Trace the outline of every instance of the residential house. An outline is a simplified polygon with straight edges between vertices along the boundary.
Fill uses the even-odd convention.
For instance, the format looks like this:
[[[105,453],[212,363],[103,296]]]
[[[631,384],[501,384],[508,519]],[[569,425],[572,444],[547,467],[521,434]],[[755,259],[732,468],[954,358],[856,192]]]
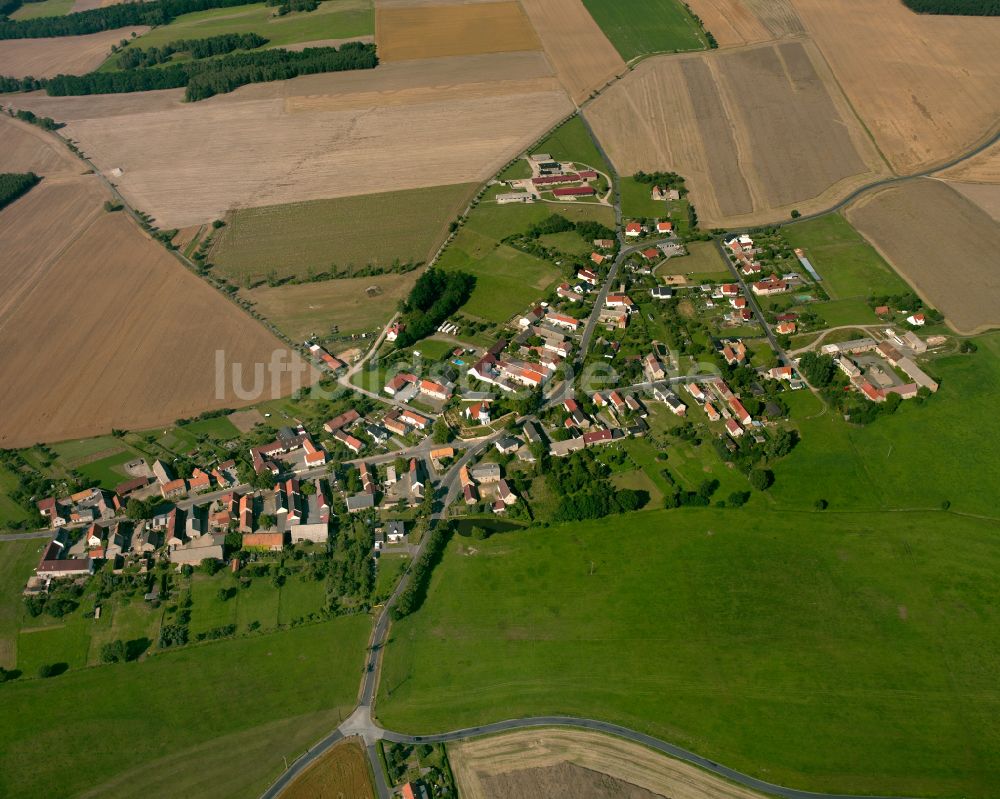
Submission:
[[[673,224],[668,221],[659,221],[656,225],[656,233],[663,235],[671,235],[673,231]]]
[[[323,427],[326,432],[331,434],[352,424],[361,418],[359,412],[352,408],[325,423]]]
[[[386,340],[390,342],[395,342],[405,329],[405,324],[397,321],[390,325],[386,333]]]
[[[581,268],[577,273],[577,279],[587,283],[595,287],[599,282],[599,278],[596,273],[589,269]]]
[[[751,285],[751,289],[756,295],[763,296],[769,296],[782,293],[788,291],[788,282],[773,275],[763,280],[756,282]]]
[[[450,390],[445,386],[437,382],[427,379],[422,379],[419,383],[419,392],[424,395],[436,400],[445,401],[449,399],[451,395]]]
[[[629,238],[637,238],[642,235],[643,231],[642,225],[638,222],[632,221],[625,224],[625,236]]]
[[[926,325],[926,316],[922,313],[914,313],[907,317],[906,321],[911,325],[919,327]]]
[[[470,468],[469,473],[473,480],[478,483],[489,483],[498,482],[501,478],[501,469],[499,464],[491,462],[481,462]]]
[[[673,289],[667,286],[657,286],[650,290],[650,294],[653,299],[664,300],[671,299],[673,296]]]
[[[184,496],[187,492],[187,482],[183,479],[176,479],[161,485],[161,493],[164,499],[169,499]]]
[[[346,506],[349,513],[355,513],[374,508],[374,495],[367,492],[362,492],[346,498]]]

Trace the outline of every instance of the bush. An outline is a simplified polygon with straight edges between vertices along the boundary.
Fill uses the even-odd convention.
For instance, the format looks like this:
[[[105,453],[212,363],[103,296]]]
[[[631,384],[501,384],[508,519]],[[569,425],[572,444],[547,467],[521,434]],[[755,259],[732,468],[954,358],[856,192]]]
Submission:
[[[752,469],[749,475],[749,481],[752,487],[759,491],[765,491],[773,484],[774,480],[773,472],[766,469]]]

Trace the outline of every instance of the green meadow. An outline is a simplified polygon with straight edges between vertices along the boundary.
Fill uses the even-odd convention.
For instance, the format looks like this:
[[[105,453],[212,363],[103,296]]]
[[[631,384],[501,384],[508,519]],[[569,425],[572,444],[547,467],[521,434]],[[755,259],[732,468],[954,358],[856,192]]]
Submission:
[[[609,166],[599,151],[582,117],[578,113],[562,125],[534,148],[533,152],[546,153],[556,160],[582,163],[606,174],[610,172]]]
[[[21,679],[2,686],[4,712],[0,717],[0,794],[9,799],[51,796],[55,785],[60,795],[169,797],[179,795],[225,797],[256,795],[283,769],[283,755],[290,760],[336,726],[354,704],[370,626],[367,616],[348,616],[279,633],[194,646],[149,657],[143,661],[68,672],[48,679]]]
[[[708,509],[640,512],[627,519],[561,525],[493,536],[485,542],[455,537],[435,572],[424,608],[394,625],[380,684],[378,719],[389,728],[420,734],[529,715],[556,713],[598,718],[640,729],[767,780],[808,790],[924,796],[989,797],[1000,779],[1000,694],[1000,589],[994,577],[1000,554],[994,523],[939,513],[810,514]]]
[[[584,0],[584,5],[626,62],[655,53],[685,51],[705,49],[708,45],[702,28],[680,0]]]
[[[623,215],[626,219],[637,218],[658,219],[662,220],[667,218],[668,210],[666,201],[655,201],[651,199],[651,185],[637,181],[631,177],[620,177],[621,202]]]

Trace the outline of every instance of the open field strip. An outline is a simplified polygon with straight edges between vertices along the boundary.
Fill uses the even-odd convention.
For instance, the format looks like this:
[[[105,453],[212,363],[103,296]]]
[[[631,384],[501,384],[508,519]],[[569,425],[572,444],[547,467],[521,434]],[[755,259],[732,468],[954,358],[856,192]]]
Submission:
[[[816,48],[807,41],[789,41],[777,44],[691,55],[649,58],[587,108],[586,116],[621,174],[667,170],[685,175],[702,226],[743,226],[784,219],[794,208],[804,213],[825,208],[854,189],[888,173],[886,167],[837,88]]]
[[[738,46],[802,35],[805,30],[792,5],[792,0],[690,0],[689,5],[694,13],[698,15],[706,28],[716,39],[720,47]]]
[[[227,210],[484,180],[571,109],[540,53],[514,53],[391,64],[367,71],[365,76],[334,73],[248,87],[195,104],[182,104],[180,91],[151,92],[129,97],[47,98],[35,94],[19,98],[19,105],[70,123],[62,132],[74,139],[106,175],[118,167],[124,174],[111,177],[132,205],[154,216],[161,227],[183,227],[221,217]],[[462,98],[462,85],[476,83],[474,96]],[[380,93],[387,101],[372,103],[373,92]]]
[[[944,314],[947,323],[959,332],[969,334],[1000,325],[1000,276],[996,271],[997,255],[1000,250],[1000,223],[942,181],[919,179],[866,194],[846,210],[847,217],[907,280],[927,302]],[[951,268],[943,271],[942,264],[951,263]]]
[[[283,799],[317,799],[323,797],[351,799],[376,799],[372,785],[369,764],[363,744],[359,739],[347,739],[339,742],[297,778],[282,794]]]
[[[130,38],[133,33],[142,34],[150,30],[142,25],[78,36],[58,37],[35,39],[14,39],[0,41],[0,75],[19,77],[32,76],[38,78],[52,77],[59,74],[81,75],[96,69],[104,62],[110,53],[111,46],[121,40]],[[15,106],[21,107],[18,101]]]
[[[20,20],[51,16],[59,16],[67,14],[74,10],[73,8],[75,0],[41,0],[41,2],[35,2],[25,3],[9,17],[14,20]]]

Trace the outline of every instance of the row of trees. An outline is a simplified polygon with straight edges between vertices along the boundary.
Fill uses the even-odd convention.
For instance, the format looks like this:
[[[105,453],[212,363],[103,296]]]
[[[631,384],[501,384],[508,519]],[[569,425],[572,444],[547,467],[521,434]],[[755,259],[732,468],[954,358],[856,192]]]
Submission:
[[[396,340],[397,348],[401,349],[409,346],[434,332],[438,326],[467,301],[475,285],[475,276],[459,271],[445,271],[435,268],[429,268],[419,277],[401,309],[404,316],[405,329]]]
[[[2,209],[26,193],[41,180],[34,172],[27,173],[0,173],[0,209]]]
[[[167,24],[179,15],[217,8],[227,8],[245,5],[247,0],[153,0],[149,2],[122,3],[64,15],[11,21],[8,16],[22,6],[24,0],[5,0],[0,6],[0,39],[60,37],[86,34],[126,27],[141,25],[155,26]]]
[[[215,59],[171,64],[161,68],[139,68],[114,72],[92,72],[82,76],[60,75],[46,79],[0,77],[0,91],[31,91],[44,88],[50,96],[75,96],[97,94],[124,93],[186,87],[185,99],[192,102],[231,91],[245,84],[289,79],[300,75],[349,70],[374,68],[378,62],[373,43],[349,42],[339,47],[308,48],[298,53],[280,49],[239,52]]]
[[[122,69],[128,70],[155,66],[167,62],[177,53],[188,53],[195,60],[223,55],[239,50],[249,50],[258,48],[267,43],[268,39],[255,33],[241,34],[232,33],[201,39],[176,40],[160,47],[142,48],[127,48],[122,51],[117,64]]]
[[[424,551],[413,566],[409,583],[404,591],[402,591],[392,609],[392,618],[397,620],[414,612],[421,606],[426,595],[432,571],[440,560],[453,531],[450,525],[439,525],[431,531]]]
[[[545,474],[547,486],[559,497],[559,503],[553,518],[558,521],[570,521],[601,518],[608,515],[637,510],[648,501],[647,492],[615,488],[609,480],[607,467],[595,458],[592,450],[582,450],[565,458],[551,459],[546,456],[541,472]]]
[[[904,4],[917,13],[952,15],[983,16],[1000,16],[1000,0],[903,0]]]

